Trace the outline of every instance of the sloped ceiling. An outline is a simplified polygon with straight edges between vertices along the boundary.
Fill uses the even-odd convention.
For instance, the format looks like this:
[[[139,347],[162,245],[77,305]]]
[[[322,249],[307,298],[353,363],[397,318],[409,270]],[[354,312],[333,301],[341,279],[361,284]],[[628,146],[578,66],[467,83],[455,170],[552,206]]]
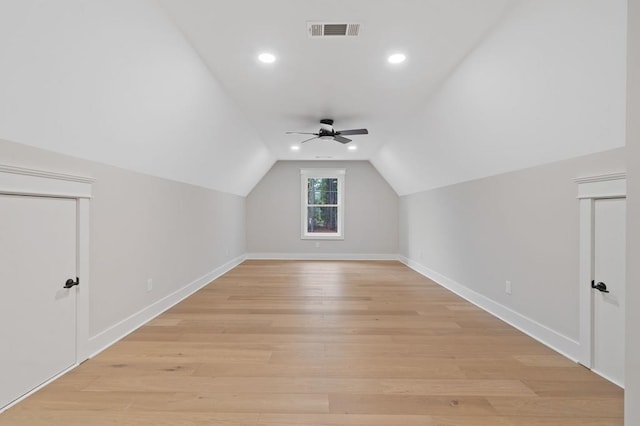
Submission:
[[[508,17],[495,27],[452,73],[424,105],[411,116],[411,132],[383,146],[370,160],[400,194],[407,194],[625,146],[626,50],[626,0],[532,0],[523,2],[511,11]]]
[[[315,159],[319,156],[348,160],[373,158],[382,146],[408,137],[419,123],[408,120],[415,110],[423,108],[432,92],[504,15],[513,2],[509,0],[349,0],[305,1],[295,0],[161,0],[168,13],[202,57],[216,78],[248,118],[276,158],[286,160]],[[357,146],[357,151],[348,151],[346,147],[332,141],[317,140],[301,145],[300,151],[294,152],[289,148],[307,138],[299,135],[286,135],[285,131],[318,132],[320,118],[333,118],[337,129],[367,127],[371,133],[367,136],[354,136],[352,144]],[[310,38],[307,33],[306,21],[361,23],[359,37]],[[392,52],[405,52],[408,61],[398,66],[391,66],[386,59]],[[278,58],[274,64],[264,65],[256,59],[262,51],[273,52]]]
[[[401,195],[624,145],[625,0],[376,0],[329,0],[323,1],[279,0],[160,0],[168,12],[277,159],[368,159]],[[368,127],[371,135],[354,137],[355,152],[333,141],[317,140],[300,145],[303,135],[285,135],[285,131],[317,132],[320,118],[333,118],[337,129]],[[307,33],[307,21],[361,23],[360,36],[312,38]],[[277,62],[267,65],[257,62],[257,54],[266,51],[276,54]],[[406,53],[407,61],[397,67],[385,60],[393,52]],[[294,145],[301,147],[297,152],[290,149]]]
[[[0,138],[240,195],[246,195],[277,159],[300,160],[330,157],[334,160],[369,160],[400,195],[407,194],[624,145],[626,42],[626,0],[109,0],[88,2],[81,0],[11,0],[0,2]],[[333,141],[319,140],[299,145],[304,136],[284,134],[288,131],[317,132],[320,118],[333,118],[337,129],[368,127],[370,135],[353,137],[354,152]],[[362,25],[359,37],[314,39],[307,36],[307,21],[356,22]],[[385,60],[392,52],[406,53],[407,62],[394,67]],[[274,64],[258,63],[257,54],[268,50],[278,57]]]
[[[111,0],[97,1],[69,0],[8,0],[0,3],[0,138],[161,177],[245,196],[269,169],[275,160],[242,112],[219,84],[158,3],[154,0]]]

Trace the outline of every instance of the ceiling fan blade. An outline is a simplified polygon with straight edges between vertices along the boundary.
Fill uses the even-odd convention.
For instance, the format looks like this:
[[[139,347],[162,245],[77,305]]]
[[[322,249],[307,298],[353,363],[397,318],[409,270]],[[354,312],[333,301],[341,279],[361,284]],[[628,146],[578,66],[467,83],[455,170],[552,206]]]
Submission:
[[[304,132],[294,132],[288,131],[284,133],[287,134],[297,134],[310,135],[314,135],[318,136],[318,133]]]
[[[300,142],[301,144],[316,139],[318,139],[318,136],[314,136],[314,137],[308,139],[301,142]]]
[[[359,135],[368,134],[368,130],[366,129],[352,129],[350,130],[341,130],[336,132],[337,134],[344,135]]]
[[[335,135],[337,136],[334,136],[334,140],[343,144],[346,144],[352,141],[351,139],[346,138],[339,135]]]

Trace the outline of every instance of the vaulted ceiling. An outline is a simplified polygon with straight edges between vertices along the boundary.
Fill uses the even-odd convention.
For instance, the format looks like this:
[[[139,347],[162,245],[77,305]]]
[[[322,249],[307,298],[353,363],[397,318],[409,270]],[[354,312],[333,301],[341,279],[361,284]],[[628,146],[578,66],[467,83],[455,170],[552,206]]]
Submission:
[[[244,0],[162,0],[169,13],[219,81],[244,112],[277,159],[314,159],[318,156],[330,156],[336,159],[370,159],[385,144],[404,137],[416,123],[405,119],[417,109],[423,107],[431,93],[503,15],[512,0],[403,0],[330,0],[326,1],[274,0],[266,1]],[[371,135],[354,137],[355,152],[348,151],[347,147],[332,141],[318,140],[307,143],[296,153],[289,148],[307,138],[303,136],[285,135],[286,131],[317,132],[321,118],[334,118],[336,129],[368,128]],[[306,25],[310,22],[360,23],[359,36],[310,37]],[[386,61],[393,52],[403,52],[408,58],[405,63],[393,66]],[[274,64],[262,64],[256,59],[260,52],[271,52],[278,58]]]
[[[329,0],[323,1],[277,0],[160,0],[216,78],[252,124],[275,158],[284,160],[325,158],[370,160],[400,194],[427,189],[622,145],[624,122],[624,1],[615,1],[415,0]],[[321,118],[334,118],[336,129],[369,128],[370,135],[353,137],[354,152],[331,140],[316,140],[300,145],[305,136],[284,134],[288,131],[317,132]],[[310,37],[307,22],[361,23],[358,37]],[[396,66],[387,62],[388,55],[403,52],[408,60]],[[262,52],[274,53],[275,63],[261,64],[256,57]]]
[[[0,3],[0,138],[239,195],[246,195],[277,160],[302,160],[322,158],[370,161],[398,194],[403,195],[622,146],[625,140],[626,0],[173,0],[9,0]],[[314,140],[300,145],[305,135],[286,135],[286,131],[317,132],[321,118],[335,119],[335,129],[368,128],[371,134],[352,137],[356,151],[330,140]],[[307,22],[360,23],[359,36],[310,38]],[[266,65],[256,59],[262,51],[276,55],[276,62]],[[407,61],[394,65],[387,62],[389,54],[403,52]]]

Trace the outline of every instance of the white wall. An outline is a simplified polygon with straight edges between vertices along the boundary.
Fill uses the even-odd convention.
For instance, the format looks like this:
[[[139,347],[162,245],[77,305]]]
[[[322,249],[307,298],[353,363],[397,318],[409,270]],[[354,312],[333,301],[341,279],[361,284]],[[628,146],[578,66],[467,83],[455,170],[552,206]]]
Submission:
[[[247,197],[247,249],[249,253],[287,255],[291,254],[300,255],[341,254],[362,255],[394,255],[398,253],[398,197],[388,184],[371,165],[368,161],[327,162],[323,161],[278,161]],[[316,240],[301,240],[301,181],[300,172],[302,168],[346,168],[345,187],[345,217],[344,240],[320,240],[320,247],[316,247]]]
[[[400,210],[400,251],[402,255],[448,279],[516,312],[567,338],[566,351],[573,350],[571,341],[578,341],[578,244],[579,240],[577,186],[572,180],[577,177],[625,171],[624,148],[563,161],[401,197]],[[505,280],[512,281],[512,295],[505,294]]]
[[[46,151],[20,144],[0,140],[0,163],[16,166],[94,177],[90,219],[90,335],[94,338],[98,337],[91,349],[95,351],[119,336],[138,321],[146,319],[145,314],[118,327],[118,323],[143,310],[196,280],[226,265],[245,253],[245,197],[238,196],[167,180]],[[147,293],[147,281],[153,278],[153,290]]]
[[[401,195],[506,172],[624,146],[625,140],[625,74],[626,0],[525,0],[477,46],[415,115],[407,118],[407,126],[420,122],[420,128],[402,139],[384,146],[372,160],[373,164]]]
[[[627,249],[626,340],[625,408],[625,425],[632,426],[640,424],[640,362],[640,297],[640,228],[640,0],[629,0],[628,70],[627,137],[627,173]]]
[[[154,0],[121,0],[99,1],[67,0],[5,0],[0,2],[0,129],[0,138],[217,190],[245,195],[275,161],[259,138],[182,35]]]

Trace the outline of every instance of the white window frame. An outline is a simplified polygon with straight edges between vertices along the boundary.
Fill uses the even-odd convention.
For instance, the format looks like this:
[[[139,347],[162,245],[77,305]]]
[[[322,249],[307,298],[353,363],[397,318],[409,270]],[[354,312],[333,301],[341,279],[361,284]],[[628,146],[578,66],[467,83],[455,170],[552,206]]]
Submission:
[[[346,169],[301,169],[301,239],[318,240],[344,240],[345,181]],[[338,182],[338,200],[337,209],[338,207],[337,217],[338,221],[337,232],[333,233],[309,233],[307,228],[308,218],[308,200],[307,187],[309,178],[335,178]]]

